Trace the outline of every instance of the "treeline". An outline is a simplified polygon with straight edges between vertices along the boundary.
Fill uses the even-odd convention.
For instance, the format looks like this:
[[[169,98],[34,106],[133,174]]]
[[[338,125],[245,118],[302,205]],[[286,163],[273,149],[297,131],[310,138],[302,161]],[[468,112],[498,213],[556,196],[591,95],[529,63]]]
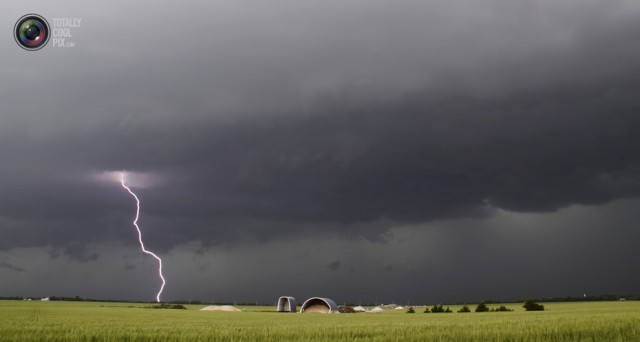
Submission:
[[[604,295],[576,296],[554,297],[548,297],[534,298],[535,301],[544,302],[579,302],[602,301],[618,301],[623,300],[636,301],[640,301],[640,295],[628,295],[606,294]],[[141,303],[156,303],[153,301],[130,300],[110,299],[104,299],[88,298],[77,296],[72,297],[68,296],[52,296],[48,297],[50,301],[76,301],[99,302]],[[181,304],[202,305],[206,304],[227,305],[240,305],[244,306],[265,305],[270,305],[256,302],[222,302],[208,303],[198,300],[178,300],[166,302],[173,304]],[[0,300],[40,300],[45,297],[2,296],[0,296]],[[512,303],[520,303],[525,300],[485,300],[485,304]],[[376,306],[378,305],[370,303],[360,304],[366,306]],[[455,302],[451,305],[456,305],[465,304],[464,302]],[[344,305],[355,306],[355,304],[346,304]]]
[[[502,305],[496,308],[497,307],[490,308],[485,301],[481,301],[475,308],[474,312],[509,312],[514,310]],[[544,306],[535,302],[533,299],[527,299],[522,306],[526,311],[544,311]],[[431,308],[427,307],[425,308],[424,313],[454,313],[449,307],[445,307],[439,304],[437,305],[433,305]],[[460,313],[468,313],[472,312],[468,305],[464,304],[457,312]],[[408,311],[405,312],[411,314],[417,313],[413,307],[409,307]]]
[[[578,302],[601,301],[610,301],[629,300],[636,301],[640,300],[640,295],[620,295],[609,294],[605,295],[585,296],[574,297],[570,296],[564,297],[538,298],[535,300],[545,302]]]
[[[0,300],[28,300],[39,301],[44,298],[48,298],[49,301],[74,301],[79,302],[83,301],[92,302],[108,302],[131,303],[154,303],[149,301],[143,301],[135,300],[137,301],[127,300],[101,299],[91,298],[85,298],[77,296],[73,297],[61,296],[39,297],[31,297],[15,296],[10,297],[0,297]]]
[[[543,302],[580,302],[603,301],[618,301],[622,300],[635,301],[640,301],[640,295],[630,295],[608,294],[602,295],[576,296],[552,297],[546,297],[532,298],[536,301]],[[485,300],[484,302],[487,304],[512,303],[520,303],[527,299],[520,299],[516,300],[510,299],[509,300],[503,299],[496,300]],[[460,305],[465,304],[465,302],[453,302],[452,305]]]
[[[80,302],[87,301],[85,302],[125,303],[146,303],[153,304],[157,302],[153,301],[130,300],[112,299],[100,299],[76,296],[72,297],[68,296],[33,297],[13,296],[0,296],[0,300],[28,300],[39,301],[44,298],[48,298],[51,301],[67,301]],[[168,301],[162,303],[169,304],[198,305],[206,305],[210,303],[205,303],[199,300],[177,300],[175,301]],[[253,301],[255,302],[216,302],[210,304],[219,305],[230,305],[253,306],[269,305],[260,303]]]

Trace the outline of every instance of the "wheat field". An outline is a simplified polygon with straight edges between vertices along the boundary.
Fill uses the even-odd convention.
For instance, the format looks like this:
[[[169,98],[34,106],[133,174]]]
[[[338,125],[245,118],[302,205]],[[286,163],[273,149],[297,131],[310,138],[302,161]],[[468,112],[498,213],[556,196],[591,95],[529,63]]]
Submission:
[[[454,313],[423,313],[425,307],[415,307],[416,314],[408,314],[403,310],[390,310],[380,313],[338,314],[310,314],[274,313],[274,307],[241,307],[244,312],[223,312],[199,311],[203,306],[189,305],[187,310],[162,310],[144,308],[148,304],[77,302],[0,301],[0,341],[640,341],[640,302],[545,303],[546,312],[527,312],[518,304],[506,304],[513,312],[456,313],[460,306],[450,306]]]

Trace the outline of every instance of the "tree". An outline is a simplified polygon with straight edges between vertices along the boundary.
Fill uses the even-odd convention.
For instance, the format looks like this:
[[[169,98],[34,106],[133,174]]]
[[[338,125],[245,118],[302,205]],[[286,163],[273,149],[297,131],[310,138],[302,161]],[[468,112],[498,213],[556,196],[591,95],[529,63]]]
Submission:
[[[408,311],[405,313],[411,313],[411,314],[415,313],[415,309],[414,311],[413,307],[409,307]]]
[[[471,311],[467,305],[464,305],[463,307],[458,310],[458,312],[462,313],[466,313],[471,312]]]
[[[488,306],[486,305],[485,301],[481,301],[477,306],[475,310],[475,312],[488,312],[489,310]]]
[[[535,302],[534,299],[528,298],[530,299],[525,300],[523,307],[524,307],[526,311],[544,311],[544,306]]]
[[[445,310],[442,305],[433,305],[432,309],[431,310],[432,313],[441,313],[445,312]]]

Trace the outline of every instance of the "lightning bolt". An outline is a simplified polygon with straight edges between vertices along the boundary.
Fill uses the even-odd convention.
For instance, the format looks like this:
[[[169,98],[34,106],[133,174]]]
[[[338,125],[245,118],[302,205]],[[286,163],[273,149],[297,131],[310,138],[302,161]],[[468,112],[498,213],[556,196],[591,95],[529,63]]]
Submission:
[[[147,254],[155,258],[158,262],[158,270],[159,276],[162,280],[162,284],[158,293],[156,297],[157,302],[160,302],[160,297],[166,283],[165,279],[162,273],[162,262],[161,258],[154,253],[146,249],[142,240],[142,234],[137,222],[139,218],[140,205],[140,201],[136,194],[125,184],[124,173],[121,173],[121,183],[124,188],[132,195],[136,202],[136,214],[133,223],[138,233],[138,240],[142,251]]]

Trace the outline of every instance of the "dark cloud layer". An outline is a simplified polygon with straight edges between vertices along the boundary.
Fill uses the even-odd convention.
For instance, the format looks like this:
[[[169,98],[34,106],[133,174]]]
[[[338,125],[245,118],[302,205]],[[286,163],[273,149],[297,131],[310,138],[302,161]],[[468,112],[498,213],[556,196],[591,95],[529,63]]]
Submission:
[[[294,4],[277,1],[268,5],[216,2],[167,13],[157,7],[147,14],[165,23],[144,44],[113,22],[114,8],[74,10],[84,19],[75,49],[48,49],[26,55],[8,37],[3,42],[0,131],[0,191],[0,250],[44,246],[81,263],[97,262],[102,254],[87,249],[86,244],[112,240],[134,245],[135,233],[128,229],[134,202],[118,183],[98,182],[92,175],[121,170],[151,174],[161,179],[155,186],[137,189],[143,201],[142,225],[154,228],[146,232],[147,243],[165,252],[192,241],[201,241],[205,248],[215,245],[256,243],[313,237],[391,242],[391,228],[403,225],[423,226],[448,220],[472,219],[482,223],[501,210],[523,214],[555,212],[578,205],[595,206],[640,196],[640,19],[640,7],[631,1],[532,1],[410,1],[298,2]],[[319,265],[332,272],[361,269],[338,255]],[[174,29],[190,18],[194,29],[211,33],[207,41]],[[145,11],[134,6],[118,14],[119,22],[133,22]],[[396,273],[404,269],[398,262],[381,263],[379,272]],[[9,24],[21,9],[8,7],[1,18]],[[4,262],[0,266],[14,271],[23,270]],[[48,7],[49,12],[65,14],[63,10]],[[585,231],[607,229],[585,225]]]
[[[119,169],[153,170],[163,175],[167,182],[155,188],[142,190],[146,215],[185,220],[174,240],[206,238],[211,229],[218,235],[227,235],[225,222],[246,221],[256,222],[248,230],[269,228],[268,222],[279,222],[284,231],[289,224],[315,224],[340,230],[350,225],[367,235],[365,223],[383,220],[404,223],[431,221],[437,219],[489,215],[492,208],[529,212],[551,211],[574,204],[600,204],[614,199],[637,196],[639,190],[640,142],[635,129],[640,123],[634,110],[633,89],[625,89],[623,94],[606,91],[575,101],[540,98],[541,104],[523,107],[510,103],[518,99],[480,101],[466,97],[451,99],[452,104],[431,104],[427,94],[419,94],[401,101],[346,106],[340,99],[325,99],[334,108],[302,118],[253,119],[227,124],[190,124],[164,133],[132,131],[116,134],[107,126],[105,135],[97,131],[88,142],[69,134],[60,141],[61,158],[37,158],[46,172],[39,177],[33,174],[14,174],[6,188],[5,217],[21,219],[38,217],[49,225],[54,221],[66,226],[55,230],[59,239],[69,242],[72,236],[85,235],[82,220],[91,225],[105,225],[118,207],[123,218],[131,201],[116,187],[75,182],[62,173],[80,177],[82,171],[100,170],[109,161]],[[59,162],[68,158],[78,169],[68,170]],[[28,154],[41,155],[41,151],[25,146]],[[159,143],[138,145],[135,140]],[[87,147],[80,152],[74,146]]]
[[[5,262],[0,262],[0,268],[3,268],[8,269],[15,272],[24,272],[24,269],[13,265],[9,263]]]

